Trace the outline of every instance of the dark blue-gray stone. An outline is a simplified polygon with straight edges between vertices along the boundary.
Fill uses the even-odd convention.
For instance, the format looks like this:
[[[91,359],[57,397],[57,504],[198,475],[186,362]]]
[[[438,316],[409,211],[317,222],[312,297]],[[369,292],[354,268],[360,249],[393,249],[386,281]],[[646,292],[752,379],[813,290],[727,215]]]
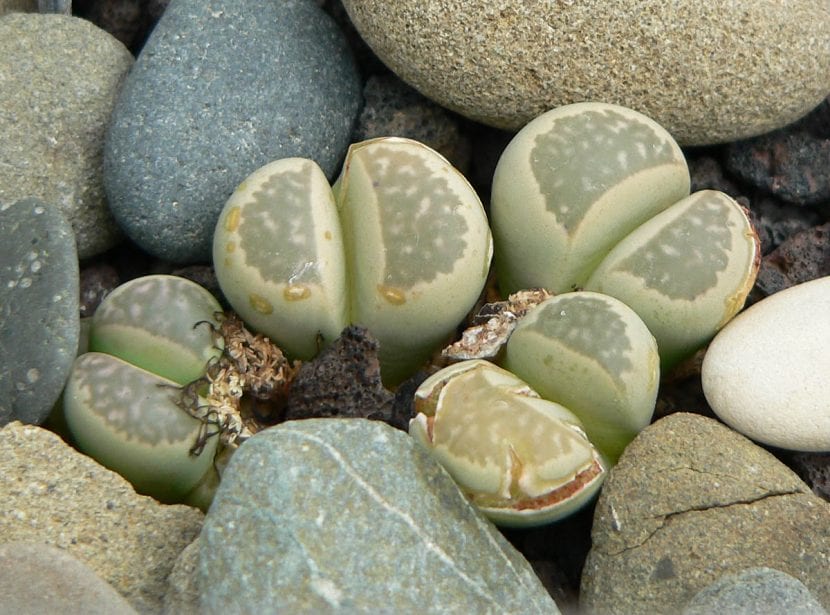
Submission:
[[[755,615],[761,613],[777,613],[789,615],[828,615],[826,611],[801,581],[781,571],[763,567],[747,568],[739,573],[725,575],[696,594],[683,611],[683,615],[708,615],[722,613],[733,615]]]
[[[74,234],[69,223],[59,210],[36,199],[25,199],[10,205],[0,205],[0,427],[13,420],[38,424],[45,420],[63,389],[78,348],[80,328],[79,305],[79,273]]]
[[[332,178],[348,144],[361,101],[360,79],[343,34],[313,0],[173,0],[148,40],[126,82],[114,112],[105,153],[105,184],[113,213],[125,232],[147,252],[175,262],[207,262],[210,258],[213,233],[220,209],[238,184],[250,173],[272,160],[295,155],[314,159]]]
[[[200,536],[198,583],[201,590],[201,613],[271,612],[301,613],[558,613],[558,609],[524,558],[472,507],[440,465],[408,435],[381,422],[362,419],[311,419],[284,423],[261,432],[243,444],[230,460]]]

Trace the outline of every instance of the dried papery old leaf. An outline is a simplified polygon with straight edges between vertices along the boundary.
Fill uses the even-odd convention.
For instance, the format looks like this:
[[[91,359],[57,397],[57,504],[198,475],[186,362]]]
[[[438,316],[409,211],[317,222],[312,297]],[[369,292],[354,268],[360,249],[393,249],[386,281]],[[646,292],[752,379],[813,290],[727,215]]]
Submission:
[[[473,325],[464,331],[460,340],[442,350],[442,357],[451,362],[455,362],[472,359],[494,359],[506,343],[520,319],[532,308],[551,296],[550,292],[541,288],[533,288],[519,291],[510,295],[507,300],[485,304],[473,318]]]

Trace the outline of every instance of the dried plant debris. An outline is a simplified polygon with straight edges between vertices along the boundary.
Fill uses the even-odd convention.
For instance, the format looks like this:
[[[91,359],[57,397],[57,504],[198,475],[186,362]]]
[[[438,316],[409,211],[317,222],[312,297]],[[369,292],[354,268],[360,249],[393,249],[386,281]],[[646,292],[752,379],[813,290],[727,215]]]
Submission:
[[[535,288],[518,291],[510,295],[507,300],[485,304],[473,318],[473,325],[464,331],[460,340],[443,349],[442,357],[451,362],[473,359],[494,359],[506,343],[518,322],[529,310],[553,295],[545,289]]]
[[[182,388],[182,406],[192,415],[204,421],[205,427],[194,449],[196,455],[209,437],[219,435],[224,446],[237,446],[258,431],[282,419],[291,384],[300,368],[299,361],[290,362],[278,347],[264,335],[251,333],[234,313],[229,313],[223,317],[217,333],[224,341],[224,350],[219,360],[208,366],[205,376]]]
[[[393,423],[393,409],[394,395],[384,387],[381,381],[380,366],[378,358],[379,342],[365,327],[351,325],[343,330],[339,338],[312,360],[302,366],[294,379],[284,416],[285,420],[312,418],[345,417],[375,419]]]

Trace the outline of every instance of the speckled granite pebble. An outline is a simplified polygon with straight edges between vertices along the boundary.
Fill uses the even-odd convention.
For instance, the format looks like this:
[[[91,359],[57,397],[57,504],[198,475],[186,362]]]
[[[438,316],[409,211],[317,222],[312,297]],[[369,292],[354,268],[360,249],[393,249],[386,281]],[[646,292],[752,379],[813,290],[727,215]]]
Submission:
[[[684,609],[682,615],[710,615],[720,613],[727,613],[731,615],[756,615],[764,613],[794,615],[826,615],[826,611],[799,580],[778,570],[762,567],[747,569],[735,574],[725,575],[697,594]]]
[[[471,150],[470,141],[461,131],[457,117],[424,97],[392,74],[369,77],[364,88],[365,105],[358,119],[353,140],[357,142],[375,137],[396,136],[411,138],[426,144],[447,158],[451,164],[465,174],[469,169]]]
[[[105,200],[102,171],[105,132],[123,79],[133,63],[133,57],[119,41],[87,21],[66,15],[14,14],[0,18],[0,157],[0,202],[8,203],[35,196],[53,207],[59,207],[71,223],[76,235],[79,256],[84,259],[113,247],[120,236]]]
[[[140,613],[154,614],[161,613],[167,578],[179,553],[199,534],[203,517],[201,511],[190,507],[161,505],[150,497],[138,495],[126,480],[73,449],[54,434],[42,428],[14,422],[0,430],[0,535],[3,541],[39,542],[60,548],[83,562],[118,591]]]
[[[313,159],[332,177],[348,144],[362,98],[357,71],[342,34],[328,16],[309,0],[217,0],[208,4],[202,0],[173,0],[151,34],[126,82],[115,109],[105,151],[105,184],[113,213],[127,234],[144,250],[163,259],[182,263],[209,262],[214,228],[222,206],[239,183],[254,170],[275,159],[296,155]]]
[[[789,469],[769,453],[712,418],[678,412],[655,422],[638,435],[609,474],[597,504],[592,532],[593,544],[583,570],[580,603],[587,613],[634,615],[676,614],[701,590],[723,576],[756,566],[776,568],[800,580],[826,609],[830,601],[830,505],[811,493],[808,487]]]
[[[518,0],[342,0],[355,25],[379,57],[403,79],[440,104],[495,127],[517,129],[551,107],[592,99],[631,107],[659,121],[682,145],[714,143],[760,134],[789,123],[813,109],[830,92],[830,6],[810,0],[758,0],[740,3],[691,0],[668,3],[658,0],[563,0],[556,2],[525,2]]]
[[[199,584],[203,614],[236,612],[419,613],[558,613],[558,609],[528,564],[488,521],[475,511],[436,461],[409,436],[380,422],[361,419],[313,419],[283,423],[257,434],[234,453],[200,535]]]
[[[80,334],[78,264],[73,232],[61,211],[36,199],[25,199],[10,205],[0,204],[0,427],[13,419],[29,423],[41,423],[46,419],[62,390],[77,352]]]

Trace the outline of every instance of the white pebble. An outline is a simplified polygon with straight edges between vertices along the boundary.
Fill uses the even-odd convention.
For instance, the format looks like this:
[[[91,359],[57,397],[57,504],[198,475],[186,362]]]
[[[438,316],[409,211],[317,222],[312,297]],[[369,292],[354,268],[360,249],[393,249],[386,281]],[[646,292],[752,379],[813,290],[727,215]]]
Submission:
[[[830,276],[795,286],[775,294],[750,307],[727,325],[709,345],[702,367],[702,382],[705,395],[710,405],[719,418],[736,430],[759,442],[786,449],[804,451],[830,451]]]

